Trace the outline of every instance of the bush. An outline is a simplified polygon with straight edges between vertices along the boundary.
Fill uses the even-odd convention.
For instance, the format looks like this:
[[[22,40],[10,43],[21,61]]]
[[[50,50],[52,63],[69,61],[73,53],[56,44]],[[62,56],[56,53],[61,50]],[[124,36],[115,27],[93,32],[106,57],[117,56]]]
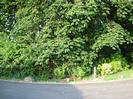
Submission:
[[[72,72],[71,73],[73,74],[71,74],[74,79],[77,78],[81,79],[85,74],[85,72],[82,67],[78,67],[80,66],[73,68],[72,67]]]
[[[129,66],[127,61],[125,57],[124,58],[120,52],[118,53],[114,53],[116,54],[112,55],[111,60],[113,61],[111,61],[113,66],[114,66],[114,69],[116,67],[120,69],[120,68],[125,69],[127,69],[131,66]],[[115,65],[113,65],[113,64],[114,64]],[[121,66],[120,67],[120,65],[121,65]]]
[[[112,74],[112,65],[109,63],[103,63],[102,65],[98,65],[98,70],[101,76],[109,74]]]
[[[122,62],[120,61],[114,61],[114,60],[110,63],[112,67],[112,73],[115,73],[121,71],[123,69],[122,66]]]
[[[60,78],[60,79],[65,77],[65,68],[63,67],[58,67],[54,69],[54,74],[56,78]]]
[[[106,61],[106,59],[103,61],[107,63],[103,63],[99,65],[98,66],[98,72],[101,73],[99,74],[103,76],[104,75],[108,75],[113,73],[117,73],[118,72],[129,68],[129,66],[125,58],[121,56],[123,55],[119,54],[121,53],[117,53],[113,55],[112,56],[109,61],[108,58]]]

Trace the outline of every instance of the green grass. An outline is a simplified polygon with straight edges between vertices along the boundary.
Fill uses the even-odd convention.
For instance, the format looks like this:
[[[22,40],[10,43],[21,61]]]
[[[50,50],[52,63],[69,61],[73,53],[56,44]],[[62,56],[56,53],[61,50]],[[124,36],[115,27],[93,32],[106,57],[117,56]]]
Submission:
[[[102,80],[122,80],[129,79],[133,78],[133,69],[129,69],[131,70],[125,70],[114,74],[102,76],[98,76],[97,79]],[[92,75],[88,77],[84,77],[84,80],[93,80],[93,75]]]
[[[115,74],[103,76],[102,79],[107,80],[121,80],[133,78],[133,69],[129,70],[124,70],[126,71],[119,72]]]

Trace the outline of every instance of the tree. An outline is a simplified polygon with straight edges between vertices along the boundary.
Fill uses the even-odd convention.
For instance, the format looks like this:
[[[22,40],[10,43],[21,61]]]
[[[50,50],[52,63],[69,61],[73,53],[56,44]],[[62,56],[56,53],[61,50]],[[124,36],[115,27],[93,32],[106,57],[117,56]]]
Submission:
[[[0,61],[4,63],[3,67],[7,66],[13,70],[15,70],[11,72],[12,75],[15,71],[23,69],[24,70],[17,74],[20,76],[25,76],[29,75],[33,76],[49,78],[54,74],[53,69],[60,67],[65,68],[65,77],[73,75],[73,71],[81,69],[87,75],[91,74],[93,66],[97,64],[99,60],[103,57],[105,57],[100,54],[103,52],[107,52],[110,48],[111,50],[110,52],[112,56],[114,51],[121,51],[124,58],[129,56],[125,54],[124,49],[128,50],[128,44],[132,45],[133,41],[133,34],[132,36],[133,30],[129,27],[133,27],[133,2],[125,0],[63,0],[31,0],[23,1],[18,0],[10,1],[6,0],[1,3],[0,9],[1,7],[0,22],[1,22],[0,26],[0,30],[2,34],[6,34],[6,36],[1,35],[2,39],[4,36],[5,43],[9,42],[11,46],[6,53],[10,53],[6,60],[2,59]],[[2,46],[1,48],[6,49],[6,46]],[[1,45],[5,45],[2,42]],[[51,66],[55,67],[51,69]],[[133,49],[133,47],[130,48]]]

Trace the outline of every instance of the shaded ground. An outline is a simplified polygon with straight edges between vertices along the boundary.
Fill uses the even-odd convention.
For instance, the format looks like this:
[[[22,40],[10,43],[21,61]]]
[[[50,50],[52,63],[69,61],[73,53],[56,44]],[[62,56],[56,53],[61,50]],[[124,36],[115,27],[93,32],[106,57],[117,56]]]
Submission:
[[[133,80],[130,80],[126,81],[115,82],[101,83],[97,83],[79,84],[74,85],[64,84],[43,84],[45,85],[32,84],[16,83],[12,82],[0,81],[0,99],[133,99]]]

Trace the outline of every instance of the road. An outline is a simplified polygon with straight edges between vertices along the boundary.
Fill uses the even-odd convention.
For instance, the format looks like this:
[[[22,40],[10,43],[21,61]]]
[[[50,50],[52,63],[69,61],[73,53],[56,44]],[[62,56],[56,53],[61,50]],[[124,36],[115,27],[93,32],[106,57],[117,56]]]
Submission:
[[[133,80],[129,80],[125,81],[111,82],[95,83],[77,84],[39,84],[21,83],[4,81],[0,81],[0,99],[133,99]]]

